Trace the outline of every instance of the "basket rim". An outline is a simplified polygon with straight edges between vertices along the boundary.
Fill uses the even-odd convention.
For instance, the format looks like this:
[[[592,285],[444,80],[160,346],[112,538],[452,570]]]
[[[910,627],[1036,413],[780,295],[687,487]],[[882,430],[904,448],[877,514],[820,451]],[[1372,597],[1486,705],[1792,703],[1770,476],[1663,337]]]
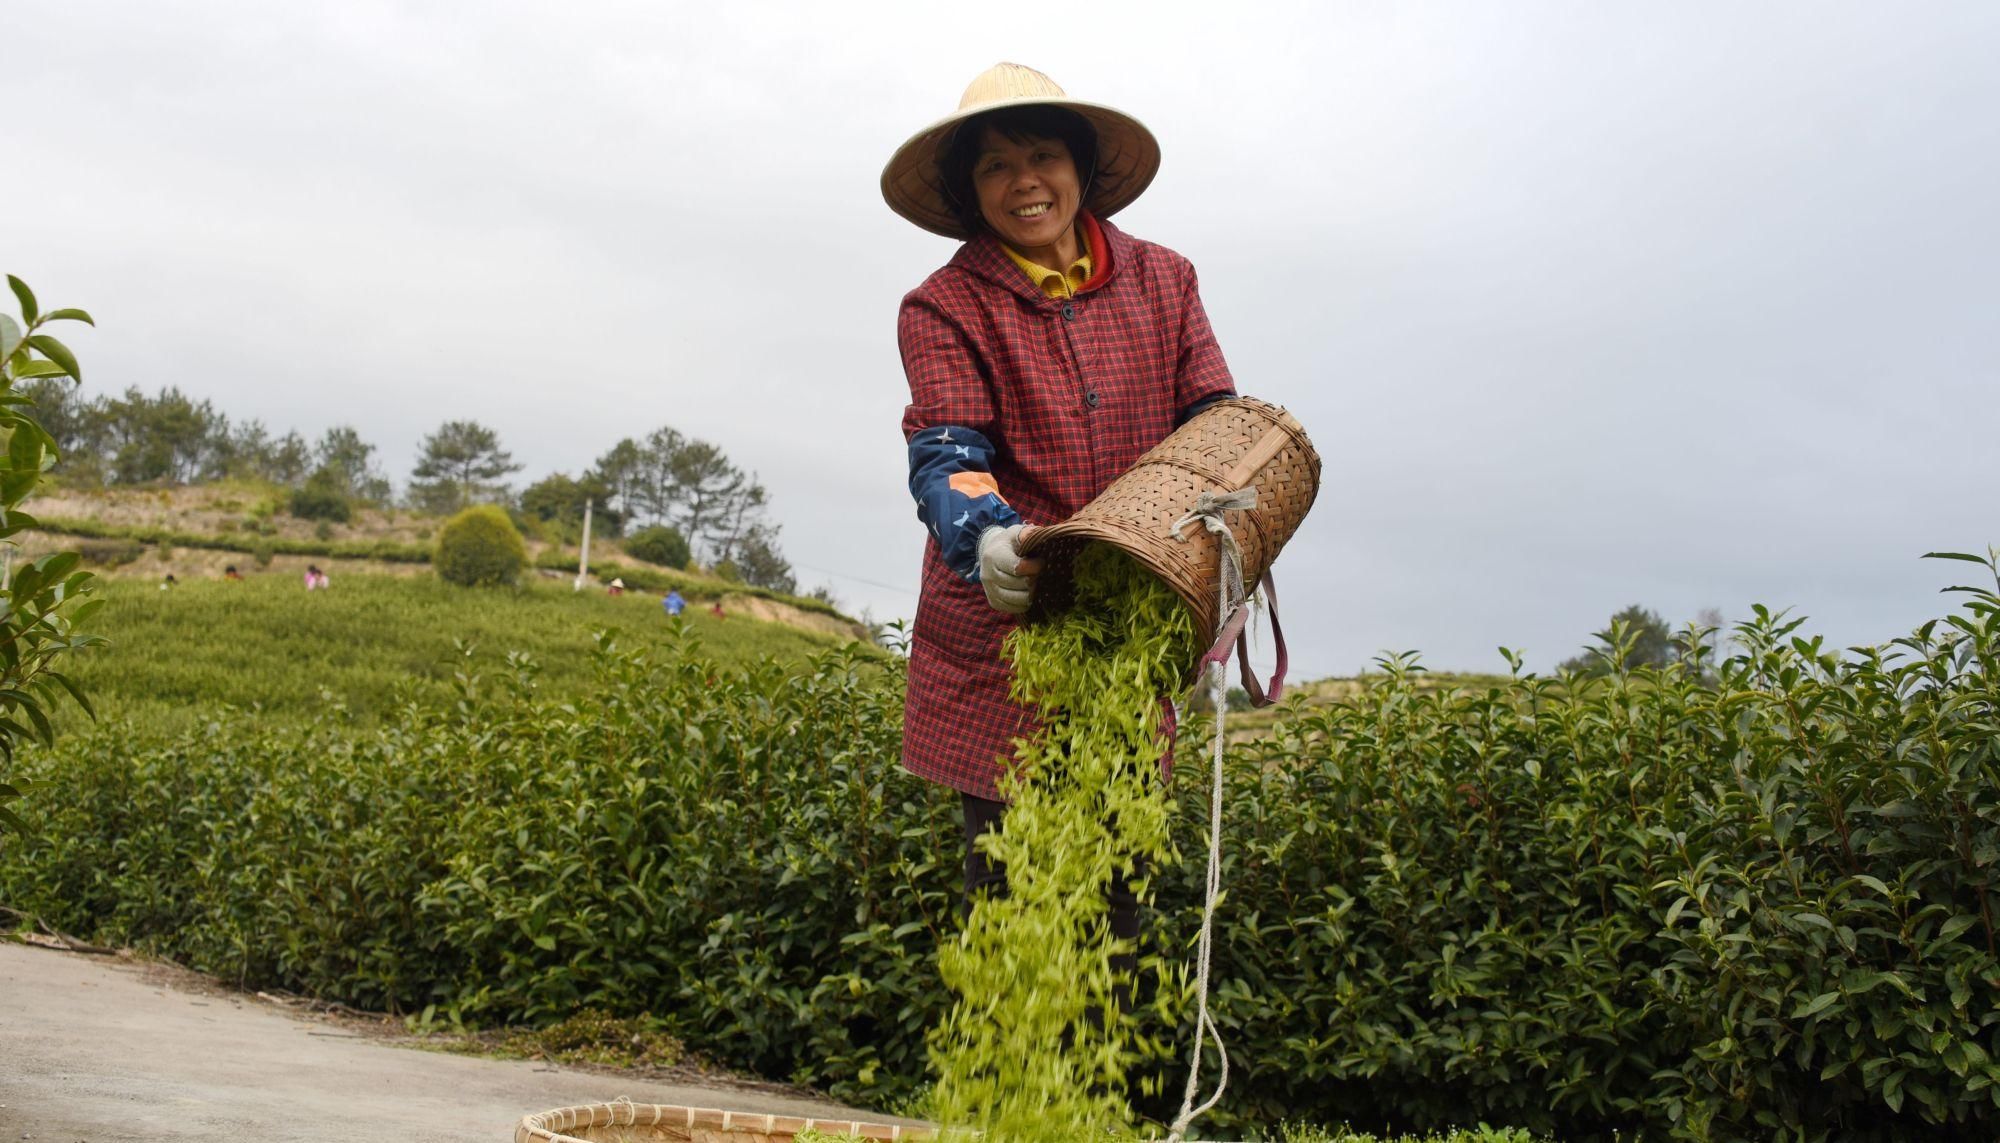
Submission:
[[[1286,407],[1257,398],[1237,396],[1217,402],[1146,453],[1105,492],[1116,489],[1143,466],[1172,468],[1223,492],[1256,486],[1259,475],[1288,448],[1296,450],[1312,481],[1311,491],[1297,515],[1300,523],[1317,497],[1322,462],[1304,427]],[[1212,544],[1195,521],[1183,518],[1180,527],[1161,529],[1159,520],[1140,520],[1114,513],[1091,513],[1104,494],[1083,509],[1056,523],[1029,527],[1018,543],[1022,555],[1044,557],[1047,580],[1059,598],[1051,599],[1048,586],[1041,589],[1027,621],[1045,618],[1068,605],[1067,570],[1085,546],[1103,542],[1119,548],[1168,585],[1179,598],[1200,631],[1214,630],[1223,618],[1214,591],[1202,591],[1168,555],[1176,543]],[[1226,467],[1166,450],[1167,443],[1221,410],[1233,408],[1247,412],[1264,425],[1244,452],[1244,458]],[[1260,510],[1234,511],[1228,525],[1237,540],[1257,551],[1262,573],[1269,570],[1289,538]],[[1207,435],[1236,437],[1241,429],[1215,429]]]
[[[772,1135],[793,1135],[808,1129],[878,1141],[918,1141],[934,1139],[937,1134],[935,1127],[743,1111],[674,1104],[644,1103],[624,1100],[559,1107],[524,1115],[515,1130],[515,1143],[588,1143],[562,1131],[575,1127],[676,1125],[688,1130],[701,1129]]]

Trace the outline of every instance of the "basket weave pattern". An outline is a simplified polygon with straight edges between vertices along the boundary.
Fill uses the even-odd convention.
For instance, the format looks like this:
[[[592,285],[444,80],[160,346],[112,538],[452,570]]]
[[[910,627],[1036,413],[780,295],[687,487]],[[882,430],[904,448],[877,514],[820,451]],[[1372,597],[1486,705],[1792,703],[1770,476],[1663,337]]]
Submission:
[[[515,1130],[515,1143],[787,1143],[799,1132],[811,1127],[828,1135],[851,1136],[888,1143],[931,1140],[935,1133],[926,1128],[841,1120],[829,1120],[622,1101],[567,1107],[525,1116]]]
[[[1030,620],[1066,610],[1073,598],[1072,567],[1076,554],[1092,541],[1111,543],[1127,552],[1171,587],[1190,608],[1199,631],[1214,632],[1221,617],[1217,613],[1220,539],[1196,522],[1174,529],[1194,508],[1202,493],[1221,494],[1254,485],[1258,499],[1254,509],[1225,511],[1223,518],[1242,550],[1244,584],[1254,586],[1302,522],[1317,496],[1321,462],[1299,421],[1283,408],[1252,398],[1233,398],[1210,406],[1140,458],[1136,464],[1084,508],[1060,524],[1028,531],[1021,550],[1044,558]]]

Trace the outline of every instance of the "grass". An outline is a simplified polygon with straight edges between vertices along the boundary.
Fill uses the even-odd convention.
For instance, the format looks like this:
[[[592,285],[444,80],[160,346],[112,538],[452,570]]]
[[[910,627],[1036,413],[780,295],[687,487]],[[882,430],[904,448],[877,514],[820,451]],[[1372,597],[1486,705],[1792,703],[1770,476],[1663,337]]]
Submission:
[[[187,486],[52,487],[34,501],[39,530],[19,537],[27,555],[81,548],[99,570],[124,575],[115,569],[145,554],[188,550],[219,553],[239,564],[261,550],[268,555],[368,561],[393,565],[422,565],[431,562],[434,537],[443,517],[357,504],[351,521],[336,524],[298,519],[286,512],[287,488],[253,480],[225,480]],[[756,587],[704,573],[656,566],[626,555],[617,537],[595,536],[591,575],[602,584],[620,576],[632,587],[660,592],[674,587],[692,602],[757,599],[860,630],[853,619],[822,600]],[[524,534],[534,566],[574,573],[578,565],[574,535],[562,536],[563,528],[530,520]],[[101,557],[121,545],[140,545],[139,549],[108,561]]]
[[[193,719],[221,704],[260,709],[275,717],[307,718],[330,711],[336,701],[359,721],[372,722],[392,705],[399,685],[448,686],[457,671],[507,671],[506,653],[523,652],[542,668],[541,686],[554,693],[577,692],[589,685],[595,632],[609,629],[623,645],[642,646],[667,639],[670,624],[655,598],[572,591],[567,585],[533,582],[516,589],[464,589],[424,576],[338,575],[329,590],[309,593],[290,575],[254,575],[240,583],[199,579],[165,591],[149,581],[111,578],[98,586],[106,605],[89,627],[110,636],[112,646],[80,657],[71,672],[92,697],[100,718]],[[831,636],[735,616],[719,620],[693,609],[680,621],[695,629],[709,655],[728,665],[762,659],[796,660],[839,641]]]

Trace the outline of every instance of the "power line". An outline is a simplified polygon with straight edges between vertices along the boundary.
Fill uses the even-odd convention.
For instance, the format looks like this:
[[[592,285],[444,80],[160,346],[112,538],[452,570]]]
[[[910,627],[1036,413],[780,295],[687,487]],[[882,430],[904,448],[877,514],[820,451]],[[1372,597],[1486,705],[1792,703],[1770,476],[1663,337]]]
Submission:
[[[918,598],[918,593],[901,586],[888,584],[830,569],[822,568],[793,561],[793,566],[852,581]]]

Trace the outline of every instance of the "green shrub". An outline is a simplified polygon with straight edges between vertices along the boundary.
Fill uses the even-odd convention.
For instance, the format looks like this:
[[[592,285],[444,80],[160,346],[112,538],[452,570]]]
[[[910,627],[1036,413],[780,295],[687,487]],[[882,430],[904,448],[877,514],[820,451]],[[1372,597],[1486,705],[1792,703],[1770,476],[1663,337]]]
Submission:
[[[16,778],[18,744],[34,740],[54,744],[50,716],[72,699],[87,711],[91,708],[82,691],[61,670],[71,652],[103,643],[101,636],[79,632],[78,626],[102,605],[92,598],[94,574],[77,570],[82,558],[76,552],[60,552],[17,562],[12,558],[18,533],[36,526],[35,518],[22,508],[57,458],[56,440],[35,418],[37,395],[64,403],[70,398],[62,378],[81,384],[79,366],[71,350],[55,336],[50,324],[68,321],[95,324],[81,308],[57,307],[44,312],[28,283],[9,273],[6,282],[18,305],[19,320],[0,308],[0,433],[8,444],[0,461],[0,540],[10,549],[0,587],[0,847],[9,833],[28,833],[39,814],[38,803],[62,784],[49,781],[50,791],[41,791],[36,783]]]
[[[439,576],[448,582],[469,586],[514,583],[527,564],[525,543],[503,509],[493,505],[477,505],[462,511],[448,520],[439,531],[433,562]]]
[[[531,516],[522,516],[517,513],[510,513],[510,520],[526,541],[532,541],[543,544],[557,542],[556,537],[550,530],[543,527],[546,522]]]
[[[267,540],[259,540],[251,546],[250,553],[255,564],[260,568],[269,568],[275,557],[275,551],[273,545]]]
[[[448,685],[389,706],[376,728],[360,732],[339,713],[304,721],[215,706],[197,726],[165,731],[114,719],[80,730],[75,750],[27,755],[30,778],[58,766],[67,784],[37,842],[0,849],[0,899],[60,924],[156,950],[237,981],[290,984],[373,1009],[414,1013],[434,1004],[446,1022],[549,1025],[591,1006],[628,1018],[658,1012],[670,1033],[734,1064],[862,1095],[896,1090],[923,1073],[923,1029],[939,1012],[933,946],[955,921],[958,800],[890,766],[900,725],[900,664],[851,645],[801,664],[787,656],[727,667],[660,623],[656,660],[599,642],[594,685],[551,693],[526,657],[460,659]],[[561,591],[564,606],[608,601]]]
[[[107,568],[118,568],[139,559],[145,553],[145,545],[129,539],[83,539],[76,544],[76,549],[85,562]]]
[[[567,582],[530,581],[503,596],[465,590],[432,576],[378,575],[333,568],[335,588],[303,606],[297,574],[263,574],[232,585],[193,577],[183,584],[172,608],[161,608],[155,579],[117,579],[100,585],[104,603],[94,627],[117,635],[113,643],[79,659],[69,674],[90,693],[100,717],[176,727],[207,720],[223,705],[259,710],[265,720],[312,720],[326,710],[323,690],[336,695],[356,724],[371,725],[397,707],[399,687],[436,690],[467,665],[455,643],[533,655],[546,693],[574,698],[595,687],[592,633],[610,627],[642,647],[669,636],[655,609],[633,608],[600,592],[572,592]],[[702,633],[709,655],[726,664],[768,659],[795,664],[833,644],[831,637],[776,623],[733,622],[706,627]],[[237,564],[247,575],[252,565],[247,557]]]
[[[348,523],[352,515],[352,505],[348,497],[330,482],[316,476],[290,493],[288,509],[292,516],[302,519]]]
[[[224,535],[181,533],[159,528],[114,526],[92,519],[42,518],[38,528],[51,533],[103,539],[130,539],[146,544],[253,553],[266,544],[276,554],[418,563],[430,563],[433,553],[431,546],[399,543],[388,539],[337,541],[287,539],[269,536],[270,528],[263,529],[264,539]]]
[[[1219,1023],[1250,1055],[1233,1053],[1234,1111],[1265,1122],[1286,1115],[1431,1129],[1478,1119],[1586,1140],[1612,1133],[1708,1140],[1941,1140],[1994,1136],[2000,1114],[2000,963],[1995,956],[2000,819],[2000,597],[1987,590],[1959,613],[1894,644],[1841,656],[1765,609],[1735,631],[1744,653],[1709,670],[1702,650],[1662,670],[1614,671],[1603,680],[1518,677],[1490,687],[1423,692],[1411,657],[1382,660],[1386,675],[1352,703],[1296,716],[1232,756],[1224,833],[1230,905],[1217,940]],[[1173,911],[1160,929],[1162,947],[1185,948],[1196,919]],[[1198,867],[1169,867],[1166,899],[1193,897]]]
[[[323,519],[315,525],[314,532],[315,538],[321,541],[327,541],[331,539],[333,534],[333,527],[331,521]]]
[[[622,545],[627,555],[669,568],[681,568],[690,559],[690,549],[687,541],[678,530],[660,524],[637,529],[623,540]]]

